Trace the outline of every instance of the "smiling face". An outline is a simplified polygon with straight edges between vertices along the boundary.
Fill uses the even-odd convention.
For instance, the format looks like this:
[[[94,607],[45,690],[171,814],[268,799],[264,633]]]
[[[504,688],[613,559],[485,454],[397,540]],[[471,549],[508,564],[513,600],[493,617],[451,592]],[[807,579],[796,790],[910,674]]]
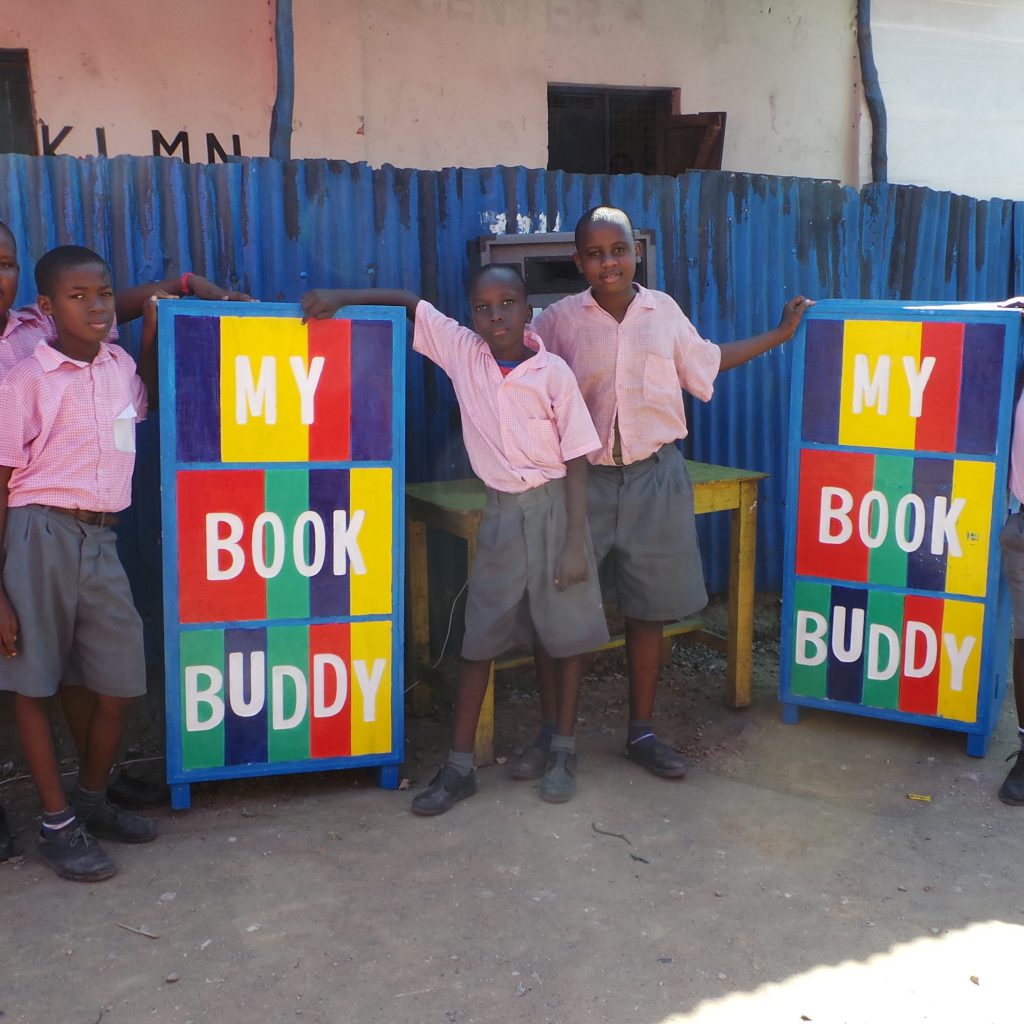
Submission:
[[[5,226],[0,225],[0,331],[6,326],[8,312],[14,303],[19,281],[19,269],[16,245],[13,235]]]
[[[114,296],[108,267],[102,263],[89,262],[67,267],[55,275],[48,295],[39,295],[39,305],[43,312],[53,317],[57,333],[57,348],[74,359],[91,360],[111,330],[115,317]]]
[[[525,328],[533,316],[522,280],[514,273],[502,268],[495,268],[478,274],[471,287],[469,297],[473,329],[488,345],[496,358],[512,360],[524,358],[527,354],[523,341]]]
[[[599,303],[618,298],[631,298],[633,279],[641,249],[626,224],[618,220],[594,220],[579,229],[575,258],[576,265],[587,281]]]

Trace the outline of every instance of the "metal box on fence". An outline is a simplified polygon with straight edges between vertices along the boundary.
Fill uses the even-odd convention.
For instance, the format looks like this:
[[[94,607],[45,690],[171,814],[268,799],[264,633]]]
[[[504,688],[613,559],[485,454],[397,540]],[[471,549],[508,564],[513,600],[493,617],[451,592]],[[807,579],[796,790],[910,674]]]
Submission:
[[[583,291],[587,284],[574,264],[575,240],[572,232],[482,236],[468,243],[471,266],[476,267],[493,264],[508,264],[517,267],[526,282],[528,298],[533,308],[539,310],[568,295]],[[636,269],[635,280],[644,287],[657,288],[657,260],[655,231],[637,228],[634,232],[641,254]]]

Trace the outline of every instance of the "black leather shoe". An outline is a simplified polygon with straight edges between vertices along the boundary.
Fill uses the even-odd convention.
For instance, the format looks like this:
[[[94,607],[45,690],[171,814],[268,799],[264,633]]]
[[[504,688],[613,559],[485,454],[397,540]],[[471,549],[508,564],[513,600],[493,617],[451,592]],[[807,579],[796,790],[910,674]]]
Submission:
[[[653,774],[666,778],[681,778],[685,776],[687,768],[685,760],[676,750],[649,735],[638,742],[627,744],[625,750],[626,757],[645,768]]]
[[[1001,801],[1009,805],[1019,806],[1024,805],[1024,747],[1009,756],[1006,760],[1016,759],[1014,765],[1010,770],[999,791],[998,796]]]
[[[540,785],[540,798],[550,803],[564,803],[572,799],[576,791],[576,754],[563,751],[549,753],[547,768]]]
[[[9,859],[14,855],[14,841],[13,836],[8,825],[5,812],[2,806],[0,806],[0,863]]]
[[[445,765],[437,773],[426,790],[416,796],[412,801],[411,808],[414,813],[424,816],[432,816],[446,813],[455,803],[476,793],[477,789],[475,771],[466,776],[461,775],[449,765]]]

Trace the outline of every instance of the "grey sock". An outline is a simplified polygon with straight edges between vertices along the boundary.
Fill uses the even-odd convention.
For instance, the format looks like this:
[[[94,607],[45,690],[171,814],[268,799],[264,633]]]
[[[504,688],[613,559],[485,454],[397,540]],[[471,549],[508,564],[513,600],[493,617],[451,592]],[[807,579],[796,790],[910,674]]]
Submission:
[[[631,744],[635,743],[641,740],[654,735],[651,721],[635,720],[630,719],[628,727],[627,742]]]
[[[105,791],[94,792],[84,789],[79,782],[75,787],[71,799],[71,804],[75,811],[77,817],[84,821],[102,804],[105,798]]]
[[[51,833],[60,831],[74,823],[76,819],[74,813],[70,807],[65,807],[62,811],[56,812],[50,812],[44,811],[43,815],[42,826],[44,830]]]
[[[553,722],[543,722],[537,735],[530,745],[534,746],[546,751],[550,749],[551,741],[557,725]]]
[[[471,752],[459,752],[454,750],[450,750],[446,760],[446,765],[452,767],[461,777],[467,777],[472,773],[474,766],[474,754]]]
[[[551,738],[550,750],[552,753],[562,751],[572,754],[575,753],[575,736],[563,736],[556,734]]]

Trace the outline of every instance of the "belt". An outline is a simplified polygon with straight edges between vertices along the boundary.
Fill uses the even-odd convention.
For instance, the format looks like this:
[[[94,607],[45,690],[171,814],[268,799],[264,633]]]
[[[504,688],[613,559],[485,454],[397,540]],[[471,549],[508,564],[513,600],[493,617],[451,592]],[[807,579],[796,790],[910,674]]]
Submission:
[[[100,526],[114,526],[119,522],[118,515],[110,512],[102,512],[80,509],[71,509],[47,505],[39,505],[38,508],[48,512],[52,512],[67,516],[89,525]]]

